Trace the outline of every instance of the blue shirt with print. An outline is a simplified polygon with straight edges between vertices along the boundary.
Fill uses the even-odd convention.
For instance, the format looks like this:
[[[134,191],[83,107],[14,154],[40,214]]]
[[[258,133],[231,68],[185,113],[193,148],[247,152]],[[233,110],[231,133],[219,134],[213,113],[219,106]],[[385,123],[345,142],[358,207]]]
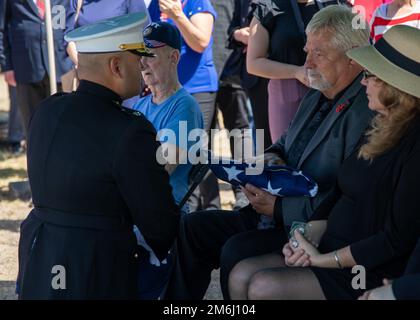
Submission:
[[[77,10],[78,0],[70,0],[68,9],[66,12],[66,27],[65,34],[67,34],[76,28],[97,22],[101,20],[131,13],[140,12],[145,12],[147,15],[147,9],[144,0],[118,0],[108,1],[88,0],[84,0],[79,14],[77,17],[77,21],[75,21]]]
[[[216,92],[218,89],[218,78],[213,59],[212,46],[213,42],[213,38],[212,36],[209,44],[203,53],[199,53],[190,48],[185,41],[182,41],[181,54],[181,58],[178,67],[179,80],[186,90],[191,94],[203,92]],[[211,13],[216,20],[217,14],[209,0],[182,0],[183,12],[189,20],[194,15],[198,13]],[[159,8],[159,0],[152,0],[148,9],[152,21],[157,21],[161,20],[161,14]],[[167,22],[174,24],[172,20],[168,19]]]
[[[141,99],[134,105],[133,109],[143,113],[148,120],[153,124],[159,136],[159,131],[164,130],[172,130],[175,134],[176,140],[170,139],[164,136],[160,138],[161,143],[166,142],[174,144],[183,149],[185,148],[189,149],[196,141],[188,141],[188,134],[194,129],[203,129],[203,120],[201,111],[197,102],[184,88],[180,88],[176,93],[160,104],[153,103],[151,94]],[[173,189],[173,195],[176,203],[179,203],[188,191],[189,183],[188,178],[190,170],[192,166],[188,159],[187,164],[179,164],[170,177],[170,183]],[[181,122],[181,127],[186,126],[185,133],[180,127]]]

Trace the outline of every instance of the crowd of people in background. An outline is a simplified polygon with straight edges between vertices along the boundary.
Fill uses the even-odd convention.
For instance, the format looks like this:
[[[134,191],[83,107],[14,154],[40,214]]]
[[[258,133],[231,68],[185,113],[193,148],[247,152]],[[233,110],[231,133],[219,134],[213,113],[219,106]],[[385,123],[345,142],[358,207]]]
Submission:
[[[418,177],[418,126],[420,75],[420,1],[413,0],[77,0],[52,0],[51,4],[66,7],[66,29],[53,29],[57,88],[62,91],[61,77],[72,71],[77,76],[81,62],[92,61],[84,54],[78,54],[77,41],[67,41],[65,37],[79,28],[102,20],[137,12],[145,12],[144,31],[140,30],[148,54],[138,58],[139,88],[129,96],[121,94],[123,108],[145,115],[156,130],[171,129],[177,132],[179,121],[187,121],[189,131],[200,127],[208,133],[219,125],[217,113],[221,111],[226,129],[264,129],[265,162],[272,164],[288,165],[308,173],[319,184],[319,192],[315,198],[298,197],[280,198],[251,185],[233,189],[236,202],[232,212],[222,211],[217,177],[209,171],[181,211],[181,221],[175,249],[160,263],[163,251],[168,249],[169,234],[157,257],[138,228],[134,229],[139,245],[148,249],[142,252],[145,263],[138,268],[139,274],[148,274],[149,282],[140,282],[137,297],[145,299],[202,299],[207,289],[212,269],[221,268],[221,287],[225,299],[292,299],[419,298],[420,282],[415,289],[411,282],[418,281],[419,265],[417,241],[420,237],[420,222],[414,177]],[[5,1],[0,4],[0,67],[9,88],[10,102],[8,143],[13,152],[25,152],[31,119],[40,103],[50,96],[50,76],[45,19],[45,4],[43,0]],[[170,208],[180,203],[190,184],[191,164],[166,167],[174,201],[169,201]],[[357,264],[368,265],[368,291],[363,295],[351,287],[351,267]],[[293,235],[293,244],[287,232],[295,221],[304,221],[307,227],[306,234]],[[175,142],[160,141],[180,154],[187,153]],[[270,228],[261,230],[258,226],[262,217],[269,220]],[[365,28],[353,28],[357,18],[366,24]],[[230,151],[233,156],[238,146],[230,140]],[[393,282],[383,278],[400,278],[406,270],[406,276]],[[36,202],[46,196],[36,193]],[[393,63],[387,70],[385,60]],[[411,252],[414,256],[406,269]],[[146,231],[146,239],[154,238]],[[85,82],[81,87],[90,90]]]

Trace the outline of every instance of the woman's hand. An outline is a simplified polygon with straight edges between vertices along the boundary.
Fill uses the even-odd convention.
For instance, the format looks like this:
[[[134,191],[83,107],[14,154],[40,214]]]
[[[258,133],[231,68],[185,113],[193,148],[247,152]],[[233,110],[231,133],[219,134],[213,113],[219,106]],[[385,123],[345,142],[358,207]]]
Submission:
[[[214,18],[212,14],[208,12],[199,12],[188,17],[184,14],[181,0],[159,0],[159,7],[162,14],[173,21],[180,32],[185,43],[193,50],[198,53],[202,53],[206,50],[210,43],[214,24]]]
[[[5,80],[8,85],[12,87],[16,87],[17,84],[15,79],[15,75],[13,70],[11,70],[4,72],[4,74]]]
[[[388,286],[382,286],[369,291],[366,291],[362,296],[357,299],[359,300],[396,300],[396,299],[392,290],[392,286],[390,285],[386,285]]]
[[[290,239],[289,243],[293,251],[296,252],[300,250],[301,250],[305,251],[303,252],[308,255],[311,263],[311,265],[315,265],[314,261],[322,255],[320,253],[314,245],[307,240],[305,238],[299,231],[295,230],[293,235],[294,239]]]
[[[392,280],[384,279],[383,280],[383,286],[367,291],[361,296],[357,299],[360,300],[396,300],[392,288]]]
[[[308,222],[305,229],[305,233],[304,235],[306,239],[307,240],[312,243],[315,247],[318,247],[322,237],[326,230],[327,226],[327,220],[318,220],[316,221],[312,221]]]
[[[307,267],[311,264],[309,255],[305,253],[304,249],[299,249],[294,251],[292,246],[290,242],[287,242],[283,248],[283,254],[285,258],[285,264],[290,267]]]
[[[68,54],[69,57],[73,63],[75,67],[76,68],[77,68],[78,62],[78,56],[77,49],[75,44],[76,43],[72,41],[68,43],[66,50]]]
[[[250,32],[250,28],[248,27],[243,27],[245,28],[238,29],[234,31],[233,36],[236,41],[240,42],[245,45],[248,45],[248,43]]]
[[[159,6],[161,13],[162,13],[168,16],[168,18],[173,19],[178,16],[182,14],[183,14],[183,12],[181,0],[159,0]]]
[[[316,249],[320,240],[326,228],[326,221],[322,220],[323,221],[315,221],[308,223],[308,227],[305,231],[305,237],[297,230],[295,230],[293,236],[289,241],[283,248],[283,254],[285,257],[285,264],[292,267],[300,267],[317,266],[319,258],[323,255]]]
[[[303,84],[308,87],[309,87],[309,80],[307,76],[307,71],[305,67],[303,66],[299,66],[301,67],[297,67],[295,73],[295,78]]]
[[[273,216],[275,202],[277,197],[273,195],[248,183],[245,187],[241,186],[241,189],[244,193],[248,199],[253,208],[260,214],[271,217]]]

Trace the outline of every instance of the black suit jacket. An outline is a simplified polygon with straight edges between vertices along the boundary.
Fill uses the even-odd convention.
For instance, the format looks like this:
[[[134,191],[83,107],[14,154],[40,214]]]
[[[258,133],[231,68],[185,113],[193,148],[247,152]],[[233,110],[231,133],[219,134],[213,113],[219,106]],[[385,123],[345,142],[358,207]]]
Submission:
[[[2,71],[15,70],[16,81],[22,83],[34,83],[42,80],[46,73],[49,73],[47,41],[46,30],[44,21],[39,16],[37,7],[33,0],[2,0],[0,6],[0,63]],[[65,22],[65,10],[67,10],[69,4],[69,0],[51,0],[52,9],[56,6],[52,13],[53,21],[57,23],[57,28],[53,29],[55,49],[56,74],[59,83],[61,75],[69,71],[72,66],[71,62],[66,52],[63,33],[65,29],[60,29],[61,24],[59,14],[63,13],[63,18],[61,22]]]
[[[277,221],[283,220],[286,226],[291,226],[293,221],[306,221],[311,218],[314,211],[320,204],[333,190],[336,180],[338,170],[344,160],[351,155],[372,119],[373,113],[369,108],[365,89],[360,83],[362,75],[359,75],[336,99],[330,111],[306,147],[299,161],[298,168],[313,178],[318,184],[319,188],[318,193],[314,198],[302,197],[293,197],[277,198],[274,213]],[[310,90],[303,99],[296,114],[293,119],[288,130],[279,140],[265,151],[278,153],[283,159],[287,159],[290,148],[311,119],[318,106],[318,102],[322,93],[316,90]]]
[[[404,300],[413,299],[420,300],[420,239],[419,239],[416,247],[412,254],[410,259],[404,276],[395,280],[392,285],[392,289],[397,300]]]
[[[82,81],[76,93],[55,95],[45,100],[37,109],[30,123],[28,139],[28,172],[35,208],[22,225],[19,249],[19,273],[20,297],[25,299],[64,298],[90,299],[97,298],[135,298],[137,278],[136,238],[133,232],[133,223],[139,228],[146,241],[159,258],[163,259],[170,248],[177,232],[179,217],[166,171],[156,160],[156,153],[159,145],[154,128],[141,114],[135,115],[121,110],[121,99],[111,90],[91,82]],[[51,271],[54,265],[61,265],[66,268],[67,280],[67,289],[63,291],[51,289]]]
[[[5,14],[4,14],[6,10],[6,3],[5,1],[1,1],[0,4],[0,71],[2,71],[3,67],[4,67],[6,62],[6,58],[5,56],[3,43],[4,36],[4,32],[1,31],[4,30],[5,20]]]

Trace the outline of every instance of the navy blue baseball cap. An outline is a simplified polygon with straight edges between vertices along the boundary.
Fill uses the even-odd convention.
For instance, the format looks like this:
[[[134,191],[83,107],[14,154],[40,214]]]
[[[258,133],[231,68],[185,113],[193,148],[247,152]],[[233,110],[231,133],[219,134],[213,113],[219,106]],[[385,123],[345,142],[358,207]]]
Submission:
[[[181,46],[182,40],[181,35],[178,29],[173,25],[169,23],[160,21],[158,22],[154,22],[145,27],[143,31],[143,38],[146,48],[158,48],[163,46],[168,45],[174,49],[181,50]]]

